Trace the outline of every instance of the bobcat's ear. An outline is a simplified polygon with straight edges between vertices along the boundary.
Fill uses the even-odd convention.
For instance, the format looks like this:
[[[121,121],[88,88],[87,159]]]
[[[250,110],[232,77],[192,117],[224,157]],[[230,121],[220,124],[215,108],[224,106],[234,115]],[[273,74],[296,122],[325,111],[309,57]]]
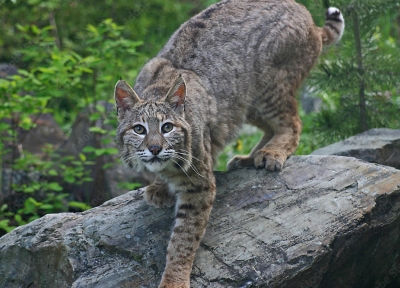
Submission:
[[[184,112],[184,107],[186,95],[186,84],[184,80],[180,75],[179,78],[175,81],[173,85],[167,94],[165,101],[175,110],[180,113]]]
[[[115,87],[114,96],[116,104],[117,109],[117,113],[118,115],[120,109],[123,110],[128,110],[138,102],[141,101],[140,99],[135,92],[128,83],[123,80],[119,80],[116,85]]]

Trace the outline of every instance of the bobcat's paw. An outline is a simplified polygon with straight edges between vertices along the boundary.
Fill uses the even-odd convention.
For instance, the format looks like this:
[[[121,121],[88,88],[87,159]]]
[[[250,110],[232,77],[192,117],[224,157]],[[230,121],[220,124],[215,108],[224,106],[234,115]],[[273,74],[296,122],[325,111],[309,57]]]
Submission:
[[[264,168],[269,171],[278,171],[282,169],[283,165],[287,158],[285,154],[278,150],[272,150],[262,149],[258,151],[257,151],[254,158],[254,164],[256,168]]]
[[[233,170],[242,167],[246,167],[253,166],[254,164],[254,158],[249,156],[244,156],[236,155],[238,156],[234,156],[227,164],[226,167],[227,171]]]
[[[147,186],[143,196],[148,205],[152,205],[158,208],[169,207],[173,206],[175,201],[175,196],[171,195],[166,184],[158,185],[160,184],[154,184]]]

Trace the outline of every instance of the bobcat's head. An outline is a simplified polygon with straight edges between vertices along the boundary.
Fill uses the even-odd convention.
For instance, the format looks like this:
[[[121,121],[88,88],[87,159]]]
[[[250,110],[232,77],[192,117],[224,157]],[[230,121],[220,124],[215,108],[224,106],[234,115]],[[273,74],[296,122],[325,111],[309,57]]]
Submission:
[[[190,164],[192,159],[190,149],[190,127],[185,120],[184,114],[185,110],[186,85],[183,78],[179,77],[172,86],[167,95],[159,100],[153,101],[148,101],[141,99],[129,85],[123,80],[118,81],[115,88],[115,99],[120,123],[117,130],[117,136],[120,147],[122,161],[130,167],[139,170],[146,168],[150,171],[157,172],[174,167],[186,171]],[[154,99],[159,99],[158,95],[155,95]]]

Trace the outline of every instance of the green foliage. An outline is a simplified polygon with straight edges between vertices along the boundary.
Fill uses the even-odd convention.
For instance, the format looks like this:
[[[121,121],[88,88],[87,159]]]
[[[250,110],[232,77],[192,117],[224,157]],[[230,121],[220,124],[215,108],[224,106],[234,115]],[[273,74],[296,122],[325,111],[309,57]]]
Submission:
[[[375,0],[371,1],[353,1],[339,0],[326,3],[319,1],[309,3],[315,11],[318,7],[325,9],[325,4],[340,8],[344,15],[346,25],[344,35],[338,45],[327,50],[320,59],[318,66],[314,69],[308,82],[318,96],[324,100],[325,108],[321,112],[314,115],[307,115],[303,117],[305,129],[303,133],[313,133],[316,147],[317,148],[362,132],[369,129],[383,127],[397,129],[400,125],[398,114],[400,110],[399,79],[400,72],[399,21],[400,2],[394,0],[388,1]],[[309,130],[307,123],[312,124],[313,129]],[[313,138],[305,136],[304,140]]]
[[[83,49],[80,54],[72,50],[60,50],[49,34],[49,27],[25,26],[17,25],[23,37],[30,43],[21,49],[21,59],[32,64],[32,70],[19,70],[19,74],[8,79],[0,79],[0,92],[1,102],[5,104],[0,107],[0,119],[11,119],[7,122],[1,122],[0,133],[4,136],[0,144],[3,148],[6,142],[16,149],[18,128],[27,131],[35,127],[35,119],[43,113],[51,112],[66,131],[69,129],[76,114],[83,108],[90,109],[92,125],[99,120],[105,125],[115,125],[115,119],[108,116],[103,106],[97,104],[101,100],[111,100],[109,91],[118,78],[116,71],[121,69],[126,58],[136,56],[136,49],[142,42],[126,40],[121,37],[121,27],[106,18],[98,27],[89,25],[82,40]],[[90,180],[88,166],[96,162],[87,160],[83,153],[77,159],[73,156],[58,156],[50,146],[44,152],[47,156],[35,156],[24,151],[21,157],[12,159],[9,164],[14,171],[36,172],[40,177],[37,181],[21,184],[12,184],[10,188],[17,194],[31,195],[24,202],[22,208],[4,206],[0,213],[1,229],[7,232],[13,227],[25,224],[45,214],[73,210],[87,210],[90,206],[81,202],[68,200],[69,194],[61,193],[64,189],[59,182],[77,185]],[[106,147],[86,147],[82,152],[93,152],[94,157],[118,154],[117,149]],[[108,132],[100,127],[94,126],[89,129],[92,134],[101,134],[103,142],[107,142],[107,138],[114,138],[115,132]],[[10,153],[10,149],[2,150],[3,155]],[[64,110],[58,108],[63,106]]]
[[[8,232],[17,226],[23,225],[49,213],[68,212],[68,207],[79,208],[83,211],[90,208],[86,203],[80,203],[80,206],[75,205],[76,201],[69,201],[70,193],[62,193],[65,189],[58,183],[61,182],[78,184],[91,180],[88,176],[88,171],[83,167],[91,164],[90,161],[86,161],[81,159],[75,161],[72,156],[68,156],[62,157],[58,155],[49,147],[46,148],[47,158],[52,159],[46,161],[37,156],[25,152],[23,157],[14,160],[12,167],[14,173],[25,173],[30,176],[31,182],[20,184],[12,183],[11,188],[15,193],[19,200],[24,199],[22,205],[17,203],[2,204],[0,211],[0,231]]]
[[[235,155],[245,155],[249,154],[252,148],[258,143],[261,138],[263,134],[262,132],[254,127],[247,125],[246,124],[242,131],[237,140],[226,147],[219,157],[218,162],[216,168],[217,171],[225,171],[227,162]]]
[[[104,103],[113,103],[112,92],[117,80],[122,77],[130,82],[134,80],[141,66],[149,59],[156,54],[176,28],[193,14],[205,7],[202,3],[177,2],[171,0],[133,1],[123,0],[98,2],[93,0],[83,1],[38,0],[20,1],[0,0],[0,62],[10,63],[19,67],[19,74],[8,79],[0,79],[0,119],[9,119],[0,123],[0,134],[2,138],[0,145],[0,187],[2,186],[1,169],[5,165],[11,168],[14,173],[24,172],[34,176],[28,183],[21,184],[11,183],[10,188],[19,199],[23,199],[23,203],[4,203],[0,208],[0,235],[46,214],[64,211],[82,211],[90,208],[89,204],[76,200],[68,189],[68,185],[79,185],[90,180],[89,173],[94,164],[101,165],[105,170],[121,163],[105,163],[105,159],[111,159],[119,151],[109,145],[115,138],[115,131],[106,127],[116,127],[116,118],[114,113],[106,110]],[[95,136],[97,143],[91,146],[83,147],[78,143],[74,143],[78,150],[83,152],[76,157],[58,155],[50,146],[40,157],[18,150],[18,130],[28,131],[33,129],[39,116],[44,113],[51,113],[61,126],[65,133],[69,134],[75,119],[83,109],[88,113],[91,127],[89,133]],[[130,190],[139,187],[138,183],[118,183],[121,188]],[[12,160],[4,157],[11,154]]]
[[[127,191],[134,190],[141,187],[141,185],[142,184],[138,183],[123,182],[119,183],[118,182],[118,187],[124,189],[129,190]]]

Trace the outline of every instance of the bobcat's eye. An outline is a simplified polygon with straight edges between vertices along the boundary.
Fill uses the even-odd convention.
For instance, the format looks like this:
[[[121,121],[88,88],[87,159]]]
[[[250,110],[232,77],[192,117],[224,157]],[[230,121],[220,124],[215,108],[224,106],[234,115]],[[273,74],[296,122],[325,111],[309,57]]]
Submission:
[[[146,133],[146,130],[144,126],[140,125],[135,125],[133,128],[134,132],[138,134],[142,135]]]
[[[171,131],[172,131],[173,127],[173,124],[171,123],[166,123],[161,127],[161,130],[163,133],[167,133]]]

